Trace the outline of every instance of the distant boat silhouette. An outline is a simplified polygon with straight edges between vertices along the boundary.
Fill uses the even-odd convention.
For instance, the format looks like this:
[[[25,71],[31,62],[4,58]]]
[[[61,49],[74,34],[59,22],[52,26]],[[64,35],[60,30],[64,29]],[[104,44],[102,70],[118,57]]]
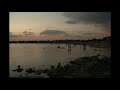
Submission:
[[[64,47],[57,46],[59,47],[56,48],[65,49]]]
[[[56,47],[59,48],[60,48],[60,46]]]

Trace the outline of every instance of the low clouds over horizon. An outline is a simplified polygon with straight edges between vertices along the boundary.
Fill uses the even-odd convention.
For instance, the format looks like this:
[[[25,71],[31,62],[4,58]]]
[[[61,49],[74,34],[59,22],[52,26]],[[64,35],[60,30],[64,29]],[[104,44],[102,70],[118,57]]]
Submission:
[[[63,35],[61,34],[66,35],[66,32],[59,30],[46,30],[42,32],[41,31],[40,35]]]

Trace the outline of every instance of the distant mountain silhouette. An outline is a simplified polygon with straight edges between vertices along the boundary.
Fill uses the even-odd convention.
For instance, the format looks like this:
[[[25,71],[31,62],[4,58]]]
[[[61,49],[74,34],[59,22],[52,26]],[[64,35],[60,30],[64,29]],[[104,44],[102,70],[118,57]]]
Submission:
[[[41,31],[40,35],[62,35],[60,34],[66,35],[66,32],[58,30],[46,30],[42,32]]]

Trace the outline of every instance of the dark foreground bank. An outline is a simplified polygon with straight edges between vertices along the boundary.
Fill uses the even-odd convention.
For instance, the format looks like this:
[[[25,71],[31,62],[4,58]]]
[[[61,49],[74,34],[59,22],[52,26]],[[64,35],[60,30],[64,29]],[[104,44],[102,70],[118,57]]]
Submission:
[[[111,58],[107,57],[99,58],[99,55],[96,56],[86,57],[79,58],[73,61],[70,61],[70,63],[63,66],[62,67],[61,63],[57,63],[59,64],[56,66],[51,65],[51,68],[50,69],[40,70],[41,69],[37,70],[30,68],[26,70],[27,75],[25,76],[21,76],[19,77],[28,78],[32,78],[30,77],[35,78],[35,77],[38,78],[45,78],[41,76],[41,74],[45,74],[49,77],[46,78],[110,78],[111,76]],[[30,76],[28,75],[32,74],[34,73],[36,75],[38,76]]]

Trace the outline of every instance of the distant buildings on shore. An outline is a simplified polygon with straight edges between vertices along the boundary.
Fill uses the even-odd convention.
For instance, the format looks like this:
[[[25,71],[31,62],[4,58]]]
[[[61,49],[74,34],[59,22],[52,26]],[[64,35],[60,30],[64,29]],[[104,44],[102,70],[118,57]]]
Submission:
[[[103,38],[103,40],[107,42],[111,42],[111,37],[107,37]]]
[[[10,43],[74,43],[78,44],[82,42],[104,42],[111,43],[111,36],[109,37],[105,37],[101,39],[96,39],[82,40],[40,40],[36,41],[38,40],[34,41],[36,40],[32,41],[10,41]]]

